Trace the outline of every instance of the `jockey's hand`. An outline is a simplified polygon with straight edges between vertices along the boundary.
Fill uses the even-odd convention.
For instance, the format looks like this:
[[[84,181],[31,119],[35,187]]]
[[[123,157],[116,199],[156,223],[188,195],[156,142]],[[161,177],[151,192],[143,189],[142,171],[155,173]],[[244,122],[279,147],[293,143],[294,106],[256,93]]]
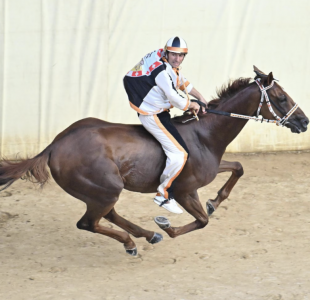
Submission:
[[[202,109],[203,113],[207,113],[206,110],[208,107],[208,103],[203,97],[202,95],[199,99],[199,101],[200,101],[206,104],[206,108],[202,107]]]
[[[208,107],[208,103],[204,98],[195,88],[194,86],[191,91],[190,90],[189,94],[205,104],[206,104],[206,108],[202,107],[201,106],[202,111],[204,114],[207,113],[206,110]]]
[[[197,115],[200,109],[200,105],[196,102],[190,102],[190,104],[188,108],[190,110],[193,112],[195,112]],[[204,107],[202,107],[202,108],[204,112]]]

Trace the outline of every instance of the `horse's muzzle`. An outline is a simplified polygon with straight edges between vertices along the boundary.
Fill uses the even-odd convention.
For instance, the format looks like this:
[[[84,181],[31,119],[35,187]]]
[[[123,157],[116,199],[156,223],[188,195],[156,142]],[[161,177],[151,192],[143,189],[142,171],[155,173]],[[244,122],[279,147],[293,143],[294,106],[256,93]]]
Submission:
[[[291,118],[290,118],[288,122],[284,125],[289,128],[290,128],[292,133],[298,133],[305,132],[307,129],[309,123],[309,119],[305,116],[299,117],[300,116],[296,116]]]

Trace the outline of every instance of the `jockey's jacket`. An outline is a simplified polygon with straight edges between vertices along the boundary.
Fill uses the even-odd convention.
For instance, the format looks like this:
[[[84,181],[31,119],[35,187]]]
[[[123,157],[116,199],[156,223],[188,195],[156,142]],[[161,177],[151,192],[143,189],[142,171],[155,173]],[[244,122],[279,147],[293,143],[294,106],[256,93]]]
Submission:
[[[181,75],[178,68],[174,68],[169,64],[164,56],[165,53],[163,49],[158,49],[146,55],[142,59],[133,69],[128,72],[124,78],[124,86],[128,95],[131,107],[140,114],[145,115],[151,115],[158,114],[171,108],[176,107],[182,110],[187,110],[190,103],[188,99],[180,95],[177,91],[177,89],[184,91],[184,81],[188,92],[192,91],[193,86]]]

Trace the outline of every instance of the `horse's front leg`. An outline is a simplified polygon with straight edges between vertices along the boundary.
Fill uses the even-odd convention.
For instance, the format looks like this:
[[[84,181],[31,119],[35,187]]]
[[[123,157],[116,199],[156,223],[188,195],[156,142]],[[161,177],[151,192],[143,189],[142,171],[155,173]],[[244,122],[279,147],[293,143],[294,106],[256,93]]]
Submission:
[[[168,219],[164,217],[155,217],[155,221],[159,227],[163,229],[170,237],[174,238],[180,235],[182,235],[195,230],[203,228],[208,224],[208,216],[204,210],[199,200],[198,196],[197,191],[192,192],[194,193],[183,195],[185,196],[181,196],[175,197],[178,199],[178,203],[190,214],[196,219],[195,221],[186,225],[179,227],[172,227]]]
[[[230,162],[222,160],[220,163],[219,169],[218,173],[225,172],[232,172],[231,176],[221,189],[218,192],[218,194],[215,200],[209,199],[207,202],[207,211],[209,216],[216,210],[221,203],[223,201],[228,197],[231,191],[239,179],[243,174],[243,169],[242,165],[238,162]]]

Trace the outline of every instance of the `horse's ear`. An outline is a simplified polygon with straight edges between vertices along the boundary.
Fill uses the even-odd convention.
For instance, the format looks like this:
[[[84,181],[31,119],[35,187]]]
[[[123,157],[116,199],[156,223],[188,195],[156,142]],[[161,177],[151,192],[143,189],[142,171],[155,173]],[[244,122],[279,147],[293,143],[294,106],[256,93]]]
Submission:
[[[271,71],[268,75],[267,80],[267,86],[269,86],[272,82],[274,79],[273,74]]]
[[[260,70],[254,65],[253,68],[254,66],[254,71],[256,74],[256,75],[255,79],[260,78],[267,78],[268,75],[263,72]]]

